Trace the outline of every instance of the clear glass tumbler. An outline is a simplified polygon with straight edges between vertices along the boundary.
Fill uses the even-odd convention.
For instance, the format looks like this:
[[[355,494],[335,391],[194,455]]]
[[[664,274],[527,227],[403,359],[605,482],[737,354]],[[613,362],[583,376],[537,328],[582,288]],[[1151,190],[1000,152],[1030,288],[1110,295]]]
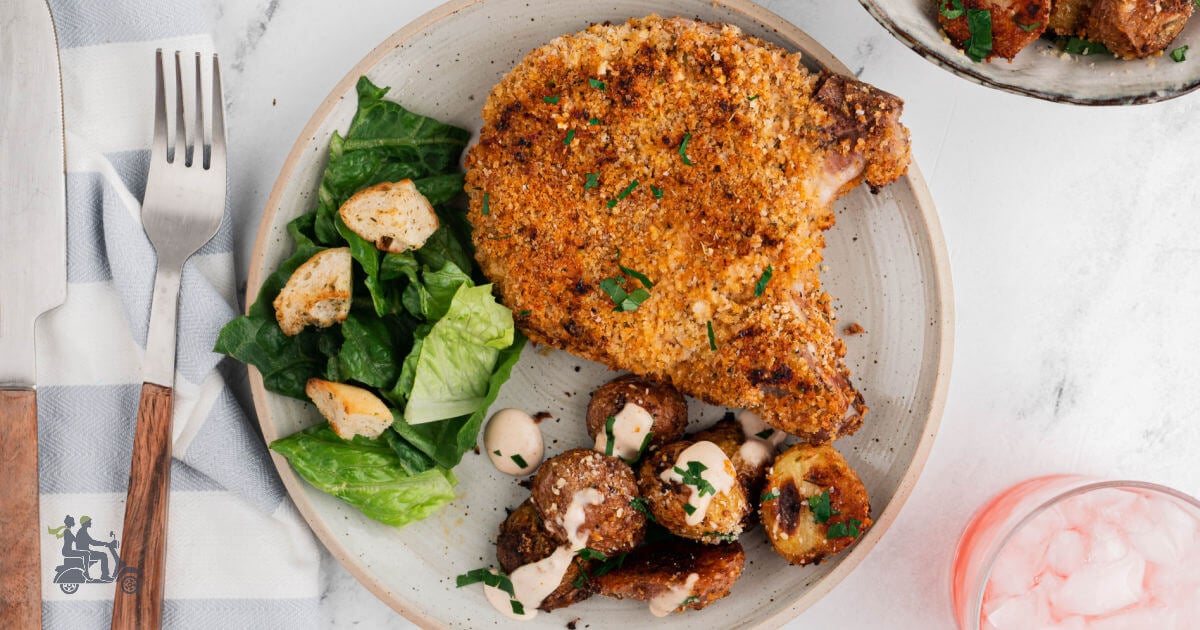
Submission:
[[[964,630],[1129,628],[1162,630],[1200,628],[1200,501],[1162,485],[1130,481],[1103,481],[1079,475],[1056,475],[1024,481],[996,495],[975,514],[963,534],[953,563],[952,598],[957,625]]]

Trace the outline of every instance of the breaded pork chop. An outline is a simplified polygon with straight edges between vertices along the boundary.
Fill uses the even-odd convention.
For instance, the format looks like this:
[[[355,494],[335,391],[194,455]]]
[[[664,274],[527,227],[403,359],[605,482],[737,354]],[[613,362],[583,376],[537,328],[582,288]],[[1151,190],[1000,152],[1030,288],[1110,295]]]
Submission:
[[[754,410],[772,425],[818,444],[852,432],[861,424],[862,400],[849,381],[829,297],[821,290],[818,272],[826,230],[834,224],[831,202],[863,181],[878,188],[903,175],[909,160],[908,131],[897,121],[903,103],[897,98],[841,75],[809,73],[796,54],[742,34],[737,27],[652,16],[619,25],[597,25],[534,50],[493,89],[484,108],[482,135],[467,157],[470,218],[479,264],[530,339],[618,368],[668,381],[684,392],[716,404]]]

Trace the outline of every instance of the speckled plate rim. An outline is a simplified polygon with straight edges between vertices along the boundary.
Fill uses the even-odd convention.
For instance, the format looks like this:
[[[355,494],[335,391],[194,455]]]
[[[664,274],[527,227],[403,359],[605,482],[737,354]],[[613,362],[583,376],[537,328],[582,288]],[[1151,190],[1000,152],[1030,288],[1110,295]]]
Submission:
[[[940,300],[933,305],[932,321],[935,325],[936,369],[930,400],[930,410],[912,458],[892,498],[867,533],[831,571],[796,600],[759,624],[761,628],[777,628],[820,600],[857,567],[886,532],[910,496],[928,458],[942,418],[948,392],[953,354],[954,322],[954,302],[948,254],[938,215],[922,174],[914,160],[904,180],[911,186],[930,247],[932,282]],[[366,74],[390,52],[434,24],[488,0],[452,0],[433,9],[404,26],[372,50],[335,85],[302,130],[282,166],[266,204],[252,252],[245,299],[247,308],[253,303],[265,278],[263,267],[272,226],[281,210],[284,191],[301,161],[309,158],[308,143],[317,136],[320,126],[343,96],[352,91],[359,77]],[[340,538],[328,525],[304,492],[303,482],[283,456],[271,451],[271,458],[291,499],[315,535],[346,570],[375,596],[410,621],[425,628],[442,628],[446,625],[438,619],[424,614],[390,589],[341,543]],[[797,26],[749,0],[712,0],[717,4],[770,27],[796,48],[830,70],[852,76],[851,70]],[[248,365],[252,397],[260,427],[267,444],[281,437],[272,418],[266,390],[259,370]],[[653,12],[652,3],[647,2],[647,14]],[[560,33],[549,34],[547,41]]]
[[[934,50],[922,43],[913,35],[899,27],[877,0],[859,0],[860,4],[888,31],[913,51],[933,63],[959,76],[981,85],[1005,92],[1052,102],[1091,106],[1120,106],[1152,104],[1180,97],[1200,88],[1200,77],[1176,87],[1159,89],[1152,92],[1119,96],[1081,97],[1051,90],[1022,87],[994,79],[975,69],[979,64],[964,61],[969,59],[964,55],[957,55],[957,59]]]

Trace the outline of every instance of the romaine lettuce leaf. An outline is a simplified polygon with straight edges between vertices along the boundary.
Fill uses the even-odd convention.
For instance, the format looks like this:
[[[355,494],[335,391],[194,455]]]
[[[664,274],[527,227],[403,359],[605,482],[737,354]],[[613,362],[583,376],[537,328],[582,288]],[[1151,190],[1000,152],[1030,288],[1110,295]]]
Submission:
[[[471,287],[464,285],[459,287],[443,317],[436,322],[422,343],[416,365],[413,384],[404,413],[405,422],[413,425],[451,418],[474,412],[483,402],[488,390],[488,383],[500,351],[513,343],[515,329],[511,311],[496,302],[490,285]]]
[[[456,479],[451,471],[437,466],[416,470],[422,463],[429,463],[421,454],[411,449],[397,435],[370,441],[359,436],[350,441],[339,438],[325,422],[273,442],[270,448],[285,456],[296,471],[317,489],[338,497],[356,507],[373,519],[392,526],[401,526],[426,517],[453,499]]]

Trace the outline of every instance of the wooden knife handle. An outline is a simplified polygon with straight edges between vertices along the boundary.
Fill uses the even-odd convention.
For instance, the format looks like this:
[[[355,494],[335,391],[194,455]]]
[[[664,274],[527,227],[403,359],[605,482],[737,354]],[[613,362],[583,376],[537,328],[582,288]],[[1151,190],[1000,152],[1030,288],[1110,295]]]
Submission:
[[[155,628],[160,627],[164,588],[167,524],[172,445],[171,421],[173,392],[169,387],[143,382],[138,412],[121,544],[120,559],[124,568],[117,569],[112,626],[113,630]]]
[[[39,546],[41,527],[39,516],[37,422],[36,394],[34,390],[0,390],[0,539],[5,545],[0,557],[0,628],[40,629],[42,616],[41,585],[43,581]]]

